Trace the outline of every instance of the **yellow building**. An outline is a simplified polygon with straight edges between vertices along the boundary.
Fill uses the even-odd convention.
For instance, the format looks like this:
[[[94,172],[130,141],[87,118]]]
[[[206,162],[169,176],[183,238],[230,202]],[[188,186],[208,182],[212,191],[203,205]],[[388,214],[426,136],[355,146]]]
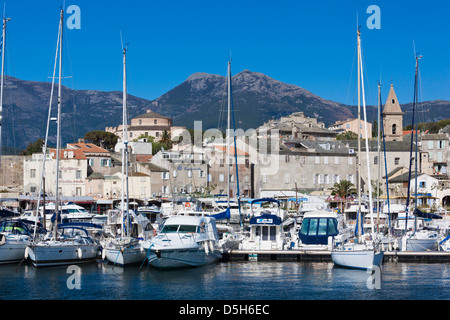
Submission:
[[[358,135],[358,119],[349,119],[345,121],[339,121],[329,127],[329,129],[338,133],[349,132],[353,132]],[[365,121],[361,119],[359,122],[361,139],[365,139],[366,138],[365,129]],[[368,122],[367,123],[367,134],[369,139],[373,138],[372,137],[372,124]]]

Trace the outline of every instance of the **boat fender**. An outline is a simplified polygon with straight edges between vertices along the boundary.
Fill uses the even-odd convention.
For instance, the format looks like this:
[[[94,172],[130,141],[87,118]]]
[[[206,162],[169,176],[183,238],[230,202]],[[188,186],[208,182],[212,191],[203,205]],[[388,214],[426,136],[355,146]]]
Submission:
[[[5,244],[6,242],[6,236],[2,234],[0,234],[0,246]]]
[[[209,241],[209,248],[212,253],[214,250],[214,245],[212,241]]]
[[[102,253],[101,257],[102,255],[102,260],[105,260],[106,256],[106,250],[102,249]]]
[[[77,255],[80,260],[82,257],[82,250],[83,249],[79,248],[77,250]]]
[[[333,248],[333,238],[334,237],[330,236],[327,239],[327,248],[330,252]]]
[[[206,254],[208,255],[209,254],[209,250],[207,242],[205,240],[204,245],[204,249]]]
[[[29,253],[29,248],[28,245],[25,249],[24,258],[27,259],[28,259]]]
[[[407,249],[407,241],[406,236],[402,238],[401,243],[401,251],[406,251]]]

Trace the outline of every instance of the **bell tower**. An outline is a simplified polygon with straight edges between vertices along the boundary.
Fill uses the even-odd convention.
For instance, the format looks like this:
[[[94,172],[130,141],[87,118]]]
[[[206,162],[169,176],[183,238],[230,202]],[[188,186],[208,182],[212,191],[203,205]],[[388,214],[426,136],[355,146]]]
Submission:
[[[394,89],[393,84],[391,85],[389,93],[384,109],[382,113],[384,130],[385,140],[388,141],[403,141],[403,113],[397,99]]]

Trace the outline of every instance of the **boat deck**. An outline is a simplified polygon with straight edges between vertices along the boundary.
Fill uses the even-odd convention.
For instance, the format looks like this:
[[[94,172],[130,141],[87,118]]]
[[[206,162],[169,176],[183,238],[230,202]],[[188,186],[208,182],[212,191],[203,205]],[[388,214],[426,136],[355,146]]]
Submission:
[[[237,261],[286,261],[325,262],[331,262],[331,252],[329,251],[292,250],[264,250],[259,251],[249,250],[223,250],[222,262]],[[407,251],[386,251],[384,254],[383,261],[410,262],[420,262],[429,263],[433,262],[444,263],[450,263],[450,252],[446,251],[409,252]]]

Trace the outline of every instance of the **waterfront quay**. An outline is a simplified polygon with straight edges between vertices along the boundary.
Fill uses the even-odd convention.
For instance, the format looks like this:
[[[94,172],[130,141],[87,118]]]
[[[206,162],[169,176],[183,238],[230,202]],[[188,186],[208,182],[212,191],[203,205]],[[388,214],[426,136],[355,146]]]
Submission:
[[[224,250],[222,260],[223,262],[236,261],[277,261],[284,262],[288,261],[299,262],[331,262],[331,251],[294,250],[262,250],[258,251],[252,250]],[[438,263],[450,263],[450,252],[444,251],[429,251],[419,252],[397,251],[386,251],[384,254],[383,261],[409,262]]]

